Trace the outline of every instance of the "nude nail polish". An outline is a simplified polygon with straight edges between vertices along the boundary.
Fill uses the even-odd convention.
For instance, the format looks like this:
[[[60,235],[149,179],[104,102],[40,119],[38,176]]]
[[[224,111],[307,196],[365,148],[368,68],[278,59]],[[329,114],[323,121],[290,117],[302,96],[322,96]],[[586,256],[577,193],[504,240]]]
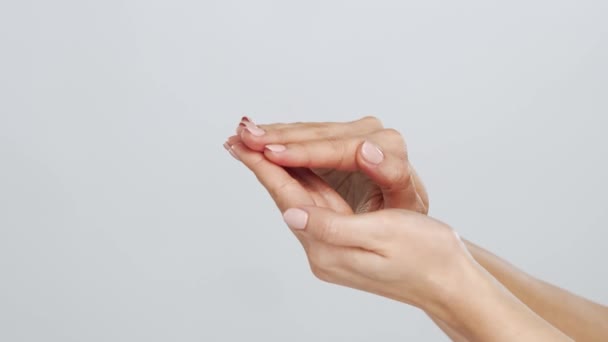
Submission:
[[[378,165],[379,164],[383,161],[384,157],[384,155],[380,149],[374,144],[366,140],[363,144],[361,152],[364,159],[368,162],[372,164]]]
[[[269,151],[277,153],[285,151],[288,148],[284,145],[278,144],[270,144],[265,146],[265,149],[269,150]]]
[[[265,131],[256,125],[251,122],[244,122],[245,126],[245,129],[251,133],[253,135],[258,137],[264,135],[265,133]]]
[[[245,125],[242,121],[241,124],[240,122],[236,129],[236,132],[239,136],[240,134],[246,126]]]
[[[306,227],[308,219],[308,213],[301,209],[294,208],[290,208],[284,212],[283,216],[284,220],[291,229],[298,230],[302,230]]]

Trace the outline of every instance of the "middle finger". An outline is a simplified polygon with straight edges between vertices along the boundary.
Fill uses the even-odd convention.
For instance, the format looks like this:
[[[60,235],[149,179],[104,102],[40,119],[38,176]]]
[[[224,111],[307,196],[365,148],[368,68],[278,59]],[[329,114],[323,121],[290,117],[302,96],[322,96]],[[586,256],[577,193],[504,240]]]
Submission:
[[[350,122],[340,123],[335,122],[317,123],[305,123],[283,124],[277,126],[269,125],[256,126],[252,121],[241,121],[245,125],[244,129],[240,130],[240,136],[243,143],[249,148],[256,151],[263,151],[265,146],[269,144],[279,144],[296,143],[310,140],[314,140],[340,138],[364,135],[372,133],[382,129],[382,124],[379,119],[369,116],[361,119]]]

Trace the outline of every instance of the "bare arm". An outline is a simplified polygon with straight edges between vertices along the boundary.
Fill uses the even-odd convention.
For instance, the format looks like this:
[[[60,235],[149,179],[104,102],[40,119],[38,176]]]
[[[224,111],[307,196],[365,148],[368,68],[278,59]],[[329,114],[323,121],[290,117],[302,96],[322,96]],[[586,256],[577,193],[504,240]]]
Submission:
[[[301,183],[283,169],[269,161],[259,152],[249,150],[241,142],[230,147],[236,157],[252,170],[271,195],[282,212],[286,222],[304,246],[313,274],[325,281],[362,290],[416,306],[432,314],[470,341],[571,341],[567,336],[537,315],[507,290],[476,262],[450,227],[425,215],[402,209],[388,209],[362,214],[354,214],[343,199],[312,172],[296,174]]]
[[[325,181],[347,199],[353,209],[371,211],[381,208],[403,208],[426,214],[428,210],[428,197],[422,183],[409,163],[403,139],[395,130],[385,129],[377,118],[368,117],[346,123],[302,123],[265,125],[261,129],[245,117],[237,130],[239,135],[230,138],[225,146],[229,151],[235,143],[244,143],[248,148],[263,153],[268,161],[281,166],[329,169],[323,175]],[[474,258],[491,276],[494,281],[499,280],[500,286],[512,291],[516,300],[524,303],[537,315],[578,339],[584,339],[588,336],[605,336],[606,308],[532,278],[491,254],[467,242],[467,247]],[[435,317],[431,317],[455,340],[465,340],[462,336],[456,336],[454,329]],[[369,153],[365,143],[376,149],[373,159],[366,158]],[[355,170],[364,173],[372,182],[366,181],[357,175],[351,176]]]
[[[478,263],[520,300],[545,320],[577,341],[608,341],[608,308],[566,291],[529,275],[500,258],[469,241],[465,241],[467,248]]]
[[[546,321],[577,341],[598,341],[608,340],[608,308],[593,302],[531,276],[522,271],[486,250],[468,241],[464,241],[467,248],[478,263],[482,266],[497,280],[516,297]],[[454,341],[467,341],[467,339],[443,321],[429,313],[430,318]]]
[[[458,271],[463,273],[463,281],[458,283],[465,286],[455,286],[448,291],[447,299],[447,311],[428,309],[431,317],[437,320],[440,326],[454,341],[572,341],[564,333],[540,317],[511,293],[490,274],[476,262],[472,261],[472,268],[466,267],[460,268]],[[458,293],[449,293],[453,291]]]

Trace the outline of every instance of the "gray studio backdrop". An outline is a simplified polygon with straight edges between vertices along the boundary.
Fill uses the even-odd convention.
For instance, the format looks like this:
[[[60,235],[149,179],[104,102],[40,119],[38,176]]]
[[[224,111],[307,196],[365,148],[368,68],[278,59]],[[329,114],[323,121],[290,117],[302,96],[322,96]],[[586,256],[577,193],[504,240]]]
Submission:
[[[607,229],[608,69],[608,3],[604,1],[214,1],[202,0],[0,1],[0,341],[32,341],[446,341],[445,336],[418,310],[383,298],[323,283],[311,276],[303,251],[254,177],[221,148],[244,113],[260,122],[349,120],[373,113],[406,136],[413,162],[427,184],[431,199],[431,214],[453,225],[462,235],[490,249],[529,272],[597,301],[608,303],[608,278],[605,270]]]

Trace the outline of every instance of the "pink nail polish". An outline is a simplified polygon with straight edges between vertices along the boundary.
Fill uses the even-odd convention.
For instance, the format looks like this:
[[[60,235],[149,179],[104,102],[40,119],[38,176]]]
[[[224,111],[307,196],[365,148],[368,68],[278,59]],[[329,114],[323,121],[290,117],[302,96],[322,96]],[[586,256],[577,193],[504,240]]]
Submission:
[[[305,229],[308,221],[308,213],[301,209],[294,208],[290,208],[284,212],[283,216],[284,220],[291,229],[297,230],[301,230]]]
[[[284,145],[278,144],[270,144],[265,146],[265,149],[269,150],[269,151],[277,153],[285,151],[288,148]]]
[[[246,127],[244,128],[248,131],[253,135],[258,137],[261,136],[265,134],[265,131],[260,128],[254,124],[250,122],[244,122]]]
[[[241,122],[241,124],[240,122],[236,129],[236,132],[239,136],[240,134],[243,130],[245,128],[245,124]]]
[[[381,163],[384,159],[384,155],[380,149],[375,145],[371,142],[365,141],[363,144],[361,152],[364,159],[370,163],[373,164],[377,165]]]

